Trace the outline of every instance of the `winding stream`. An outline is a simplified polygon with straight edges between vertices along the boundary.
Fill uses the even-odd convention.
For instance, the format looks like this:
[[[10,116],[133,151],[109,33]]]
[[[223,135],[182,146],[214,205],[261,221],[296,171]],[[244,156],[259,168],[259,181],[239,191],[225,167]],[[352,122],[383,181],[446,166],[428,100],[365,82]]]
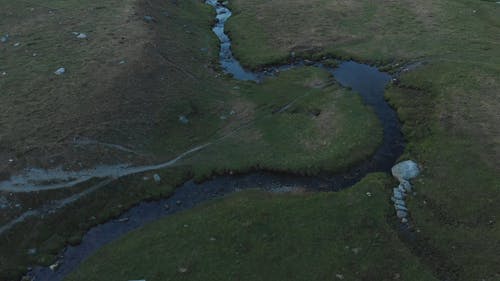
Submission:
[[[46,267],[36,267],[27,275],[37,281],[59,281],[76,269],[81,262],[101,247],[131,231],[151,222],[183,210],[189,209],[202,202],[243,189],[259,187],[270,192],[287,192],[299,189],[303,189],[319,191],[336,191],[353,185],[368,173],[377,171],[388,172],[404,149],[404,142],[396,114],[384,100],[384,88],[391,79],[390,75],[380,72],[377,68],[349,61],[341,64],[335,69],[327,67],[318,62],[312,64],[330,72],[341,85],[350,87],[361,95],[365,103],[371,106],[380,120],[384,130],[383,143],[371,159],[364,162],[342,175],[325,178],[317,177],[306,177],[264,172],[257,172],[245,175],[227,176],[222,176],[200,184],[190,181],[179,187],[171,197],[156,202],[144,202],[129,210],[116,219],[94,227],[85,234],[80,245],[67,247],[61,255],[60,265],[54,271]],[[260,81],[269,75],[269,71],[256,73],[245,70],[242,66],[234,57],[231,50],[231,42],[224,30],[225,23],[231,15],[231,11],[216,0],[207,0],[206,3],[214,7],[217,13],[217,22],[213,28],[214,32],[220,40],[220,62],[225,72],[233,75],[234,79]],[[305,62],[298,60],[294,63],[273,68],[280,71],[303,66]],[[150,170],[143,168],[135,168],[139,171]],[[160,168],[166,165],[157,165],[152,167]]]

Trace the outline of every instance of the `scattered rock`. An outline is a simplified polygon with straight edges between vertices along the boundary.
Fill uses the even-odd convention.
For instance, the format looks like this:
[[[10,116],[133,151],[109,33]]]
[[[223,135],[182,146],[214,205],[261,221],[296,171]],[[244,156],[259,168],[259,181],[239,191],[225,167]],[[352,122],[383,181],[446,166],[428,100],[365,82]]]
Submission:
[[[156,22],[156,19],[154,17],[147,15],[143,17],[144,21],[145,21],[149,23]]]
[[[30,248],[32,249],[28,249],[28,254],[31,255],[36,255],[37,251],[37,249],[35,248]]]
[[[404,199],[404,195],[403,194],[399,189],[395,188],[393,190],[393,196],[395,199],[402,200]]]
[[[65,73],[66,71],[67,70],[63,67],[62,67],[58,69],[54,72],[54,74],[59,75],[61,75]]]
[[[79,33],[76,38],[81,39],[86,39],[88,36],[84,33]]]
[[[406,218],[408,215],[409,214],[405,211],[401,210],[397,210],[396,213],[397,217],[401,219],[404,218]]]
[[[129,218],[127,217],[119,219],[116,221],[121,223],[129,221]]]
[[[404,206],[406,205],[405,202],[405,201],[398,199],[396,199],[392,197],[391,200],[396,204]]]
[[[406,206],[395,204],[394,206],[396,210],[400,210],[408,212],[408,208]]]
[[[398,189],[399,187],[403,189],[404,191],[409,193],[412,192],[412,187],[409,181],[405,180],[401,180],[400,185],[399,184]]]
[[[15,47],[16,47],[20,46],[20,42],[16,42],[16,43],[12,45]]]
[[[156,183],[160,183],[161,182],[161,178],[158,174],[154,174],[153,177],[153,178]]]
[[[50,270],[54,271],[59,267],[60,263],[58,260],[57,262],[56,262],[53,264],[49,266]]]
[[[183,124],[187,124],[189,123],[189,119],[185,116],[184,115],[180,115],[178,120]]]
[[[420,171],[418,164],[413,161],[409,160],[407,160],[399,163],[392,167],[391,171],[394,177],[398,179],[400,181],[405,180],[407,181],[419,175]]]
[[[216,238],[214,237],[210,237],[210,241],[216,241]]]
[[[7,43],[9,40],[9,36],[7,33],[5,36],[4,34],[1,38],[0,36],[0,42],[3,43]]]
[[[344,276],[341,274],[337,274],[335,275],[337,279],[342,280],[344,279]]]
[[[366,195],[369,197],[373,196],[372,195],[372,193],[370,192],[366,192]]]
[[[177,200],[176,203],[177,205],[181,205],[182,203],[182,201],[181,200]]]
[[[183,267],[179,267],[178,271],[181,273],[185,273],[189,270],[187,268]]]
[[[353,248],[352,251],[354,254],[358,254],[361,250],[361,248]]]

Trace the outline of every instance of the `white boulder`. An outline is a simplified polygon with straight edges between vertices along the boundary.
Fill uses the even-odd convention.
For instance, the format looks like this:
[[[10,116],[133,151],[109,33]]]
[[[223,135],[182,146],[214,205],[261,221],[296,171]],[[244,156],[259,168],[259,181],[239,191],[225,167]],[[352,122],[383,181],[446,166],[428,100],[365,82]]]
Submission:
[[[402,179],[407,181],[419,175],[420,171],[420,170],[417,163],[411,160],[407,160],[399,163],[392,167],[391,171],[393,176],[399,180],[401,183]]]

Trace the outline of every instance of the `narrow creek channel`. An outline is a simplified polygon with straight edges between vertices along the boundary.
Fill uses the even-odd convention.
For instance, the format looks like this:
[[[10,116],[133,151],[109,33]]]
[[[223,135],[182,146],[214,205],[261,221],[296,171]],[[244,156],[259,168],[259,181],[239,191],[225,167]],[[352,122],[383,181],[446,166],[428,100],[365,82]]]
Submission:
[[[53,271],[48,267],[35,267],[27,275],[37,281],[56,281],[63,280],[66,276],[77,268],[81,262],[107,243],[117,239],[131,231],[151,222],[178,212],[192,208],[202,202],[229,194],[239,190],[258,187],[271,192],[285,192],[298,188],[303,188],[316,191],[337,191],[353,185],[370,172],[388,172],[404,149],[404,141],[396,114],[384,99],[384,88],[392,80],[389,74],[381,72],[375,67],[350,61],[342,62],[337,68],[330,68],[323,65],[319,62],[312,63],[313,66],[325,69],[342,85],[351,88],[362,96],[364,102],[373,108],[384,129],[383,142],[371,159],[360,164],[344,174],[328,177],[310,177],[264,172],[257,172],[245,175],[221,176],[214,179],[200,184],[190,181],[179,187],[171,197],[156,202],[143,202],[123,214],[118,218],[92,228],[84,236],[80,245],[67,247],[61,254],[59,266]],[[220,40],[220,62],[224,71],[232,75],[234,79],[260,81],[277,70],[281,71],[304,66],[306,62],[298,60],[293,63],[273,68],[269,70],[260,72],[252,72],[243,68],[239,61],[235,59],[231,50],[231,40],[224,31],[225,24],[231,15],[231,11],[225,6],[216,0],[207,0],[206,3],[214,7],[217,13],[217,21],[212,30]]]

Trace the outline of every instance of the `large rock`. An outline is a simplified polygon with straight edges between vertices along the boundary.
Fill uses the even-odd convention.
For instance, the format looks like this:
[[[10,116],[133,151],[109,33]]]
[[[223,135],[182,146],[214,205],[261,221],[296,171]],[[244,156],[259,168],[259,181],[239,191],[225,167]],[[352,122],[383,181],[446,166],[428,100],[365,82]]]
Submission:
[[[392,167],[391,171],[393,176],[399,180],[400,182],[404,180],[408,181],[409,180],[419,175],[420,171],[418,164],[411,160],[407,160],[399,163]]]

